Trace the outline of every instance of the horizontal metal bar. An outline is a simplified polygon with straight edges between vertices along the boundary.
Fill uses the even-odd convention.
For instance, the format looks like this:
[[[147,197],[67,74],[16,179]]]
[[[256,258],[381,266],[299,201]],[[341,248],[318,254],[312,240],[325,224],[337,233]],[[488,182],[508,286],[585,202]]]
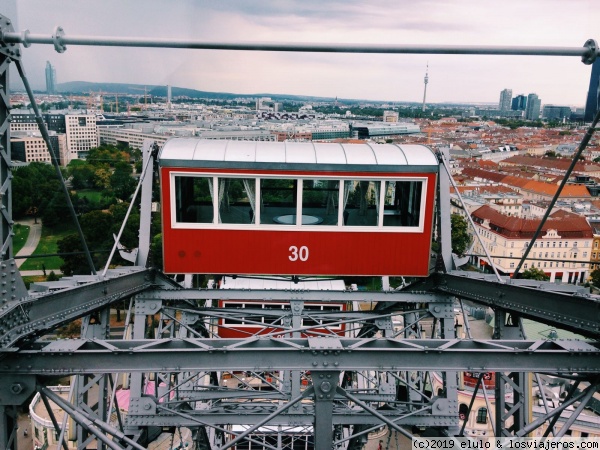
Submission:
[[[600,343],[574,340],[532,341],[417,339],[351,339],[334,337],[311,339],[257,338],[250,339],[194,339],[124,340],[66,340],[50,342],[38,342],[23,350],[7,349],[0,352],[0,373],[15,374],[60,375],[163,371],[170,372],[215,370],[244,371],[305,370],[390,370],[484,371],[594,373],[600,372]]]
[[[199,421],[209,425],[229,424],[234,425],[245,425],[259,422],[272,412],[272,407],[262,409],[258,407],[253,410],[244,406],[241,410],[234,409],[228,412],[217,409],[198,410],[186,411],[185,416],[173,415],[168,415],[162,412],[154,414],[128,414],[127,421],[129,426],[147,426],[170,427],[176,426],[187,427],[197,426]],[[401,419],[397,418],[407,415],[407,411],[403,409],[397,410],[382,410],[381,414],[400,425],[409,426],[448,426],[457,425],[458,415],[454,410],[450,415],[443,414],[436,415],[424,414],[409,416]],[[373,425],[380,424],[381,420],[361,410],[348,410],[334,412],[332,416],[334,425]],[[313,426],[315,418],[314,411],[311,407],[305,407],[302,413],[282,414],[270,420],[269,425],[274,426],[288,426],[291,422],[297,426]]]
[[[197,41],[193,40],[119,37],[87,36],[68,36],[64,34],[47,35],[41,34],[33,34],[26,32],[4,32],[0,40],[10,44],[23,44],[27,46],[34,44],[49,44],[64,48],[69,45],[90,46],[137,47],[218,50],[267,51],[286,52],[339,53],[413,54],[460,54],[483,55],[524,55],[547,56],[576,56],[588,58],[599,52],[587,46],[581,47],[506,46],[448,45],[396,45],[348,43],[315,43],[225,42]]]
[[[413,292],[391,291],[337,291],[315,290],[281,290],[267,289],[263,290],[235,289],[194,289],[160,290],[155,289],[147,291],[140,296],[139,300],[236,300],[280,301],[300,300],[310,302],[350,302],[355,301],[378,302],[421,303],[434,303],[451,301],[447,295],[438,293],[424,292],[419,293]]]

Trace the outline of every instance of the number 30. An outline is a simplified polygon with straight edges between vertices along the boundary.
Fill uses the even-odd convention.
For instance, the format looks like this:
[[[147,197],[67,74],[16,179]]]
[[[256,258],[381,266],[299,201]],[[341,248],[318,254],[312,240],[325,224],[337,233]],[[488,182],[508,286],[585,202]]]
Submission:
[[[288,256],[289,260],[293,262],[299,260],[303,262],[308,260],[309,255],[309,251],[308,247],[304,246],[300,246],[299,250],[297,246],[290,246],[288,250],[292,253]]]

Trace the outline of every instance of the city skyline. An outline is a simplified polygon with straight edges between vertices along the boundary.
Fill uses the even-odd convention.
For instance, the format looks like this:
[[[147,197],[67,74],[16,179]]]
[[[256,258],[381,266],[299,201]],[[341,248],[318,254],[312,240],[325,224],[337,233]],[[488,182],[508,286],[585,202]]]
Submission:
[[[513,0],[502,2],[465,0],[451,5],[440,0],[424,0],[408,3],[376,2],[367,6],[357,1],[305,2],[265,2],[250,6],[240,0],[221,3],[182,1],[175,6],[159,0],[122,2],[82,3],[69,0],[9,0],[4,14],[13,20],[16,32],[27,29],[34,34],[51,35],[56,26],[62,26],[67,36],[143,37],[230,42],[292,42],[381,44],[539,46],[581,47],[587,39],[594,38],[597,13],[591,0],[575,0],[568,9],[558,0],[519,2]],[[44,66],[49,60],[63,81],[112,82],[178,86],[201,90],[247,94],[269,93],[389,101],[422,102],[423,76],[429,64],[428,102],[498,102],[498,92],[505,88],[518,92],[535,92],[549,104],[584,107],[591,70],[576,57],[441,55],[369,55],[114,48],[69,46],[64,54],[57,54],[51,45],[35,44],[23,50],[23,60],[33,88],[44,89]]]

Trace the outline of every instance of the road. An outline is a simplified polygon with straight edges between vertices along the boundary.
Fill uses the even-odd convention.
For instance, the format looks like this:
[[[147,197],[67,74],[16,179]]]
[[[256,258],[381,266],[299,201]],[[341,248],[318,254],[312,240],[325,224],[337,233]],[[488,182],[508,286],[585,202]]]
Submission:
[[[14,256],[30,256],[34,252],[38,245],[41,237],[42,225],[39,220],[37,224],[33,219],[27,219],[29,220],[19,221],[20,224],[25,225],[30,227],[29,235],[25,244],[19,252]],[[26,260],[26,258],[19,258],[15,260],[18,267],[22,267],[21,266]]]

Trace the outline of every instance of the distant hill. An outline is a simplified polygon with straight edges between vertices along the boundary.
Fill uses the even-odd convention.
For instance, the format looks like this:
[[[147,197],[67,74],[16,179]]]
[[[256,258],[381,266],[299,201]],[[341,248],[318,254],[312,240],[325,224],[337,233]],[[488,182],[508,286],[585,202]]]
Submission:
[[[99,83],[80,81],[72,81],[74,82],[59,83],[57,87],[58,92],[64,93],[81,94],[88,94],[92,92],[96,93],[100,92],[127,95],[143,95],[145,91],[149,95],[159,97],[167,97],[167,86],[161,85],[146,85],[119,83]],[[332,101],[334,98],[278,94],[261,93],[253,94],[240,94],[220,92],[210,92],[172,86],[171,90],[173,98],[180,97],[213,99],[218,100],[228,100],[238,98],[250,98],[269,97],[275,101],[303,101],[323,102]],[[344,100],[338,99],[338,102],[350,102],[357,101],[348,99]]]

